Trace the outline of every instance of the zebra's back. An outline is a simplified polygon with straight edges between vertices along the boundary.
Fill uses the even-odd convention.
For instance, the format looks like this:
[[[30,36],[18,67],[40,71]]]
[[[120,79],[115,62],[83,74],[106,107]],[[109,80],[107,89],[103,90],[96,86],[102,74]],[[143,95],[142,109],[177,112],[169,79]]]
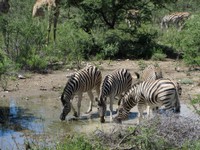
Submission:
[[[66,115],[71,111],[71,107],[76,117],[80,116],[80,110],[83,92],[87,92],[90,99],[90,102],[89,107],[87,113],[91,112],[92,111],[93,101],[94,95],[93,97],[92,89],[95,89],[97,93],[98,97],[99,96],[102,77],[101,71],[96,67],[94,66],[88,66],[71,75],[67,82],[62,94],[61,99],[61,101],[63,105],[64,106],[63,111],[60,116],[61,121],[62,120],[65,120]],[[75,109],[71,103],[71,101],[73,98],[76,93],[78,96],[78,101],[77,105],[78,109],[78,112],[75,111]]]
[[[142,73],[142,78],[141,76],[142,80],[143,81],[147,81],[152,80],[150,81],[156,80],[162,78],[163,78],[162,72],[160,67],[155,67],[154,65],[150,65],[144,69]]]
[[[99,95],[104,96],[108,96],[112,95],[117,96],[123,93],[124,92],[128,91],[131,87],[132,83],[132,77],[130,73],[127,69],[118,69],[114,71],[110,74],[106,75],[101,86],[101,94]]]
[[[65,88],[66,90],[71,87],[72,88],[74,93],[79,92],[87,92],[87,91],[92,89],[96,87],[99,87],[100,89],[101,80],[102,82],[102,76],[101,72],[97,67],[93,66],[90,65],[80,70],[72,75],[68,81]]]

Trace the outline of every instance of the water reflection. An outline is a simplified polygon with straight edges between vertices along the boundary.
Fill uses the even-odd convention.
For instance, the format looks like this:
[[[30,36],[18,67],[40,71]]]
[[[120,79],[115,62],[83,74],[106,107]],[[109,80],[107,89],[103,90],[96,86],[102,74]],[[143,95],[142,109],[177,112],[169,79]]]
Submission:
[[[17,113],[18,109],[16,106],[16,103],[14,99],[12,97],[10,100],[10,108],[9,106],[10,110],[9,116],[12,118],[16,118],[17,117]]]
[[[111,128],[114,124],[109,123],[110,118],[109,111],[107,111],[106,116],[106,124],[101,124],[99,120],[98,113],[95,107],[93,111],[90,115],[86,114],[82,114],[80,120],[75,120],[72,118],[72,114],[69,114],[66,119],[66,121],[61,122],[59,118],[60,113],[62,109],[58,107],[59,103],[53,99],[49,99],[45,97],[42,98],[25,100],[17,100],[11,97],[9,100],[1,101],[0,106],[0,149],[24,149],[24,143],[27,141],[32,141],[36,140],[37,145],[38,141],[41,137],[45,140],[39,144],[47,146],[55,142],[49,142],[49,140],[56,141],[55,138],[59,140],[67,134],[77,132],[82,132],[86,133],[93,132],[96,128],[103,130]],[[132,124],[137,121],[137,106],[131,112],[127,121],[124,121],[125,124]],[[181,107],[181,115],[185,116],[188,114],[194,115],[190,109],[186,105],[182,104]],[[83,106],[80,107],[85,109],[81,111],[87,110],[87,106]],[[116,113],[114,111],[114,116]],[[115,107],[117,108],[117,104]]]
[[[16,100],[12,98],[9,100],[9,104],[6,104],[9,106],[0,106],[0,149],[19,149],[23,148],[21,147],[24,143],[25,142],[24,133],[28,131],[29,132],[34,132],[35,134],[42,133],[44,132],[43,121],[41,118],[35,116],[27,109],[17,106],[16,101]],[[25,139],[28,140],[30,139]]]

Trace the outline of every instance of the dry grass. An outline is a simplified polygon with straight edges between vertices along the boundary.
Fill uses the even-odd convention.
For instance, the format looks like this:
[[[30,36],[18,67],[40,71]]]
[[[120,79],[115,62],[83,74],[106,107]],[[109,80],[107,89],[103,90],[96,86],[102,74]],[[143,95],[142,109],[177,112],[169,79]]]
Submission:
[[[171,149],[188,148],[188,145],[192,149],[194,142],[198,143],[198,148],[200,148],[200,119],[195,119],[187,118],[173,114],[164,115],[162,114],[155,117],[147,121],[143,122],[143,124],[136,126],[127,126],[119,125],[112,130],[112,131],[108,133],[98,130],[95,132],[95,136],[99,138],[101,143],[110,149],[139,149],[137,150],[144,149]]]

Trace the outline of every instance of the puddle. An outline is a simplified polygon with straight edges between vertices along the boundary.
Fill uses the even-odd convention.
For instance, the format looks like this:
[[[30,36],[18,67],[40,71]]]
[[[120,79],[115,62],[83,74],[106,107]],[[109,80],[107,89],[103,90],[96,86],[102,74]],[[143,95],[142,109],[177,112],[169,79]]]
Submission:
[[[92,114],[82,114],[81,119],[79,120],[75,120],[71,117],[72,113],[67,116],[67,120],[62,122],[58,119],[61,112],[60,101],[58,101],[51,99],[46,100],[46,98],[35,98],[27,100],[19,100],[12,98],[8,100],[1,100],[0,107],[0,149],[25,149],[25,143],[30,142],[36,142],[41,144],[39,145],[49,146],[50,141],[54,141],[54,144],[56,138],[64,137],[65,135],[70,133],[79,132],[88,133],[93,132],[98,129],[103,131],[108,130],[112,130],[113,126],[116,126],[116,124],[110,122],[109,111],[105,119],[107,123],[101,124],[98,117],[96,108],[94,108]],[[129,116],[129,120],[122,122],[125,124],[133,124],[137,122],[137,106],[131,110],[131,114]],[[183,103],[181,106],[181,115],[191,117],[199,117],[194,113]],[[82,109],[87,110],[86,106],[82,106],[81,112],[85,112]],[[116,105],[113,107],[116,108]]]

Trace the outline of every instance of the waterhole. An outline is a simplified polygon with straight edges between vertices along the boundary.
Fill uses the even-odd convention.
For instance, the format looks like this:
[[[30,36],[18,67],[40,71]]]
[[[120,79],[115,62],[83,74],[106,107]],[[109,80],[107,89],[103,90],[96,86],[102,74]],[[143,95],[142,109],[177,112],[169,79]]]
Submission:
[[[96,107],[95,106],[91,114],[86,114],[83,112],[87,110],[88,105],[82,104],[81,111],[82,112],[80,120],[74,120],[71,113],[67,116],[66,121],[60,121],[59,118],[62,108],[59,101],[44,98],[20,99],[16,99],[12,97],[7,100],[2,99],[0,105],[0,149],[25,149],[25,145],[28,143],[32,143],[37,144],[44,147],[55,146],[55,141],[65,137],[68,134],[72,134],[76,132],[88,133],[93,132],[97,129],[104,130],[111,130],[111,128],[117,124],[110,123],[109,119],[109,112],[107,113],[106,120],[106,124],[101,124],[99,120]],[[183,104],[181,106],[181,115],[191,117],[198,117],[187,105]],[[136,107],[132,109],[128,120],[123,123],[129,124],[135,124],[137,120],[137,109]],[[116,108],[116,105],[113,107]]]

